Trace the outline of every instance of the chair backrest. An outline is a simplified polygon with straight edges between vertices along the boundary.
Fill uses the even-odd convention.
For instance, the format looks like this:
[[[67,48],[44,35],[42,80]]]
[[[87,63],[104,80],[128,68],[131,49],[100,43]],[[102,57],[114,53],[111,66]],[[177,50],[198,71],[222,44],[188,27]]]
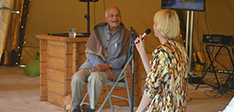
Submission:
[[[127,62],[124,66],[119,76],[116,81],[119,81],[123,79],[126,75],[126,70],[130,61],[132,60],[132,56],[131,54]]]

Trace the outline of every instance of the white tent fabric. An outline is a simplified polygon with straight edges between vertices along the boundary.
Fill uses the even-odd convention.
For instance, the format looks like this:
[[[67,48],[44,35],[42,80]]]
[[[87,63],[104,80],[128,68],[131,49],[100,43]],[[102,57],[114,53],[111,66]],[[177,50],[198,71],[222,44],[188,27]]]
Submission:
[[[1,60],[2,52],[2,51],[6,35],[7,27],[7,26],[9,23],[9,16],[11,12],[7,10],[0,10],[0,58]],[[11,4],[12,0],[0,0],[0,7],[11,7]]]

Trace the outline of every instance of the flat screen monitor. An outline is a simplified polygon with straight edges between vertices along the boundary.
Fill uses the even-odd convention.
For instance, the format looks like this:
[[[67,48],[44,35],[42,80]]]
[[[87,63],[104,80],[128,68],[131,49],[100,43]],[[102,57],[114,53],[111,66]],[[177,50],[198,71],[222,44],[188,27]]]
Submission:
[[[162,0],[161,8],[164,9],[173,9],[188,10],[201,11],[205,11],[205,0]]]

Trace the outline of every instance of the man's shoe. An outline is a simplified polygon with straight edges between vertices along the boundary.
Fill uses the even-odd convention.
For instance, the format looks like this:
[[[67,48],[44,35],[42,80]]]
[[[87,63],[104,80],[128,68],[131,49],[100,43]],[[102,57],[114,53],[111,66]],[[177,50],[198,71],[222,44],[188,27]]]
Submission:
[[[93,109],[90,107],[86,109],[85,112],[95,112],[95,109]]]
[[[81,112],[80,106],[76,106],[73,110],[73,112]]]

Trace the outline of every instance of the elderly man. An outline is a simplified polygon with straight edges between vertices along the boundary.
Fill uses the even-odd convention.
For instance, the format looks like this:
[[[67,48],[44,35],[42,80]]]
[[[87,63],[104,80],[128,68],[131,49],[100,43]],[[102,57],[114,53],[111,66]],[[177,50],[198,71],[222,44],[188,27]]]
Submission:
[[[121,21],[121,14],[120,10],[116,7],[111,7],[106,10],[105,14],[105,18],[106,22],[100,23],[94,26],[93,30],[86,44],[86,49],[85,54],[86,52],[87,59],[82,65],[77,72],[73,75],[71,84],[72,94],[71,108],[74,108],[73,112],[82,112],[79,105],[81,100],[81,96],[86,83],[88,81],[88,91],[89,97],[90,107],[85,110],[85,112],[95,112],[95,105],[97,104],[102,88],[102,84],[106,83],[110,81],[115,81],[120,73],[125,62],[127,58],[127,55],[131,33],[126,29]]]

